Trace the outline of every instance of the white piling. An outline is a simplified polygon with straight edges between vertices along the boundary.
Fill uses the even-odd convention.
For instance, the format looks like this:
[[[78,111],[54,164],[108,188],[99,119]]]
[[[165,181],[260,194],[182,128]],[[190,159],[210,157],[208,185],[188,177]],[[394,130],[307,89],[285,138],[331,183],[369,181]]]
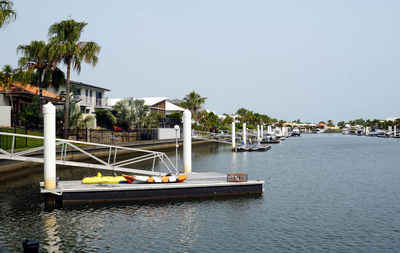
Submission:
[[[44,183],[45,189],[56,189],[56,119],[55,115],[56,111],[55,106],[50,102],[43,106],[44,122]]]
[[[232,147],[233,151],[235,149],[236,139],[235,126],[235,122],[232,122],[232,128],[231,132],[232,136]]]
[[[261,134],[260,141],[262,141],[264,137],[263,128],[263,123],[260,127],[261,127],[260,131],[261,129]]]
[[[396,137],[397,135],[396,136],[397,132],[396,125],[392,127],[394,128],[393,133],[394,135],[392,136]]]
[[[259,144],[260,140],[260,125],[257,125],[257,141]]]
[[[367,135],[368,137],[369,133],[369,127],[366,127],[365,130],[365,135]]]
[[[247,129],[246,131],[246,123],[243,123],[243,142],[245,146],[246,144],[246,137],[247,139],[246,133]]]
[[[183,157],[184,169],[184,173],[191,173],[192,171],[192,160],[191,162],[192,154],[192,146],[191,139],[192,141],[191,130],[191,113],[190,111],[186,109],[183,114],[183,133],[184,137],[183,144]]]

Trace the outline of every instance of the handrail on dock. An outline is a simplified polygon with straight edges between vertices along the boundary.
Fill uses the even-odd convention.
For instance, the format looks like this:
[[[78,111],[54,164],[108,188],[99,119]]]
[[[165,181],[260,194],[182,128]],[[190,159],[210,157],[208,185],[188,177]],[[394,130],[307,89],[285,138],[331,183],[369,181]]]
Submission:
[[[59,154],[59,159],[56,159],[56,164],[79,167],[86,167],[98,169],[117,171],[149,175],[162,175],[167,173],[161,171],[165,167],[168,173],[179,174],[178,170],[165,153],[161,152],[128,147],[105,144],[86,142],[56,138],[56,146],[61,146]],[[16,152],[14,148],[16,141],[16,137],[39,139],[45,140],[43,136],[39,136],[11,133],[0,132],[0,135],[12,137],[12,143],[10,152],[0,148],[0,159],[27,161],[40,163],[44,163],[44,158],[28,156],[26,156],[44,149],[44,146],[42,146]],[[100,147],[100,148],[108,148],[108,158],[107,162],[77,146],[76,144],[80,144]],[[84,162],[68,161],[67,158],[68,146],[72,150],[77,151],[98,162],[98,164]],[[117,156],[118,150],[122,150],[136,152],[141,152],[146,154],[124,160],[117,161]],[[124,167],[128,165],[153,159],[153,163],[151,171],[138,169],[135,169]],[[158,158],[160,161],[160,169],[157,173],[155,170],[155,162]]]

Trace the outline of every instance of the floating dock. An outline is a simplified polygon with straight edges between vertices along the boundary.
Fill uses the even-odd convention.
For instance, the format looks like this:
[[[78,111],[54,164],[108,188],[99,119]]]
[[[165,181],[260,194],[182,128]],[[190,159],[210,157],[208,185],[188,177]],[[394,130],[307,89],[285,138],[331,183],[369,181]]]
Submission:
[[[58,182],[56,189],[44,189],[44,183],[40,182],[41,193],[48,197],[55,199],[56,202],[65,204],[77,202],[110,201],[126,201],[145,200],[168,199],[178,198],[181,199],[187,198],[188,199],[199,197],[222,196],[245,195],[261,195],[263,192],[264,181],[256,180],[250,180],[246,182],[227,182],[227,175],[218,173],[211,172],[209,173],[189,173],[187,179],[181,183],[140,184],[119,183],[115,184],[84,184],[80,181],[62,181]]]

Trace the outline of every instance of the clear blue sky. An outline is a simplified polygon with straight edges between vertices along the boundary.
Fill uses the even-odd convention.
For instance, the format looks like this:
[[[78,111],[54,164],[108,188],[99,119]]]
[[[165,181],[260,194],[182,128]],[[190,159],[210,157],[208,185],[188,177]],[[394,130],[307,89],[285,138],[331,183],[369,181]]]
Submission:
[[[47,30],[50,25],[70,17],[88,23],[81,39],[95,41],[102,47],[96,68],[85,64],[80,75],[73,74],[73,79],[111,89],[107,96],[111,98],[149,96],[166,96],[172,98],[180,98],[193,90],[208,98],[206,108],[221,113],[233,113],[241,107],[288,121],[298,119],[305,121],[333,120],[337,121],[358,118],[385,118],[399,115],[400,71],[400,0],[314,0],[236,1],[230,0],[174,1],[170,0],[148,1],[98,1],[15,0],[14,6],[18,13],[17,21],[0,30],[0,66],[6,64],[17,65],[16,47],[21,44],[28,44],[33,40],[47,40]]]

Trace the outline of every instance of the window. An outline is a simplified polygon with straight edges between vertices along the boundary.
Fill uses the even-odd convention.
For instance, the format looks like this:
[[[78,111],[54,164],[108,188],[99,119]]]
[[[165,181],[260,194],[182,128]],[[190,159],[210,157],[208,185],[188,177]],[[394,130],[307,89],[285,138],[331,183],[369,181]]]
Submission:
[[[73,90],[73,94],[76,95],[81,95],[81,89],[74,88],[76,89]]]
[[[92,97],[92,90],[90,90],[90,97]]]
[[[88,97],[89,93],[88,95],[89,92],[86,88],[85,93],[86,97]]]

